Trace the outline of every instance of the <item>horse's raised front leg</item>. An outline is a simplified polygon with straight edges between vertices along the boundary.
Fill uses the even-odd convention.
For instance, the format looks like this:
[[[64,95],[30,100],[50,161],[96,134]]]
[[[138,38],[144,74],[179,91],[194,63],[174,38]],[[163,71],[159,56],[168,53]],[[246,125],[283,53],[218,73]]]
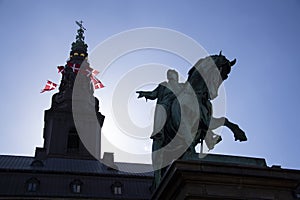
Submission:
[[[208,127],[212,130],[224,125],[225,126],[229,128],[233,133],[236,141],[239,140],[240,142],[245,141],[247,141],[247,138],[245,132],[241,129],[240,129],[238,125],[231,122],[226,118],[225,117],[217,118],[213,118],[213,116],[211,120],[210,127]]]
[[[231,122],[226,118],[225,119],[225,123],[224,125],[230,129],[233,133],[236,141],[239,140],[240,142],[245,141],[247,141],[247,138],[245,132],[241,129],[240,128],[238,125]]]

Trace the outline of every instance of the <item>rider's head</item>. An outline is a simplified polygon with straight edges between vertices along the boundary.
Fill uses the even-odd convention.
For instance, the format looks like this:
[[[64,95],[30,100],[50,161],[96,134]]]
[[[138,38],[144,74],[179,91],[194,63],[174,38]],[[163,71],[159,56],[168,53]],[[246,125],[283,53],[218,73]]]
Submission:
[[[178,82],[178,74],[176,70],[169,69],[167,72],[167,79],[170,80],[168,81],[173,80]]]

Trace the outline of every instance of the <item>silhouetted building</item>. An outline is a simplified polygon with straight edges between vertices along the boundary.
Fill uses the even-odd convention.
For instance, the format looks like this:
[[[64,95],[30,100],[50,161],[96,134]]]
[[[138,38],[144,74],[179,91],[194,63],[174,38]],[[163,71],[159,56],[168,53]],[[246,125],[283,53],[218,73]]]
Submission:
[[[77,32],[76,41],[72,43],[72,47],[69,58],[65,66],[58,67],[62,75],[61,82],[59,86],[59,92],[53,95],[51,108],[45,111],[44,121],[45,121],[43,138],[44,142],[43,148],[36,148],[36,152],[34,157],[15,156],[8,156],[4,155],[0,156],[0,199],[11,199],[109,199],[150,199],[151,194],[149,190],[153,176],[151,165],[114,162],[114,157],[112,153],[105,152],[102,159],[100,159],[101,151],[101,128],[104,121],[104,117],[99,111],[99,102],[97,98],[93,96],[94,89],[101,86],[101,82],[94,76],[95,70],[90,67],[87,61],[87,46],[84,41],[84,29],[79,22],[80,27]],[[137,173],[129,173],[133,171]]]
[[[39,160],[33,157],[13,156],[6,156],[2,155],[0,158],[0,199],[6,198],[9,199],[64,199],[90,199],[150,199],[150,193],[148,189],[151,184],[152,178],[152,173],[127,173],[123,171],[135,170],[138,172],[149,170],[149,165],[125,163],[114,163],[119,170],[108,167],[97,160],[93,159],[81,159],[69,158],[49,157],[43,160]]]
[[[172,163],[159,186],[152,196],[153,200],[177,199],[210,200],[284,200],[291,200],[300,199],[300,170],[283,169],[279,166],[267,167],[265,160],[266,159],[243,157],[210,154],[200,160],[190,161],[179,160]]]

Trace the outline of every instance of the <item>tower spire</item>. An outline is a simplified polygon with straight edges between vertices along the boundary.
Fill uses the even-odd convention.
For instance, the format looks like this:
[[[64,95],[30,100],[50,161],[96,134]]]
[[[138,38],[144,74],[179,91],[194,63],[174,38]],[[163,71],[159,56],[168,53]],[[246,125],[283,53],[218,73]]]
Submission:
[[[99,111],[99,100],[93,95],[94,89],[91,81],[98,80],[93,74],[96,70],[92,69],[87,61],[87,48],[88,46],[85,42],[84,32],[86,29],[82,26],[83,21],[77,22],[75,23],[79,26],[76,37],[76,41],[72,43],[70,57],[65,66],[59,66],[62,76],[59,88],[59,92],[53,95],[51,108],[45,111],[44,144],[44,148],[37,149],[36,153],[36,157],[45,157],[50,156],[57,157],[80,158],[89,159],[100,158],[101,152],[101,128],[104,121],[104,117]]]
[[[70,55],[70,60],[77,60],[81,61],[85,59],[88,55],[87,50],[88,46],[84,41],[85,37],[84,36],[84,31],[86,30],[83,25],[83,21],[78,22],[77,20],[76,23],[79,27],[78,31],[77,29],[76,41],[72,43],[72,45]]]

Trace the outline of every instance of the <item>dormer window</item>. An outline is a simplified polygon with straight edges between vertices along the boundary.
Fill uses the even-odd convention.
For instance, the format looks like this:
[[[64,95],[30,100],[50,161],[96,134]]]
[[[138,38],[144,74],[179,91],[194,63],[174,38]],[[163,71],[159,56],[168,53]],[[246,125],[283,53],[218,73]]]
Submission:
[[[111,189],[113,194],[116,195],[122,195],[123,186],[122,183],[118,182],[115,182],[115,183],[111,185]]]
[[[36,178],[31,178],[27,180],[25,186],[26,184],[26,191],[29,192],[34,192],[38,191],[40,183],[40,181]]]
[[[31,164],[32,167],[43,167],[44,165],[42,161],[40,160],[34,160]]]
[[[72,193],[81,193],[82,189],[82,187],[83,183],[79,180],[77,179],[73,181],[70,183],[70,188]]]

